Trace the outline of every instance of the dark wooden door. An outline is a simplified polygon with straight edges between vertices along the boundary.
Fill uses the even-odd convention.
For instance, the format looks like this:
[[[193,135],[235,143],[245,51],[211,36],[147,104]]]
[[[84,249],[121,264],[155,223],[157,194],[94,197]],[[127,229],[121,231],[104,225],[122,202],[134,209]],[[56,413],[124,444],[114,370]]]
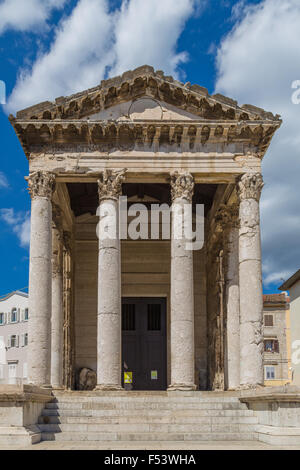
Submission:
[[[166,335],[166,300],[162,298],[122,298],[122,305],[122,382],[124,387],[124,371],[132,372],[132,390],[166,390],[167,386],[167,358]],[[131,387],[125,384],[125,388],[131,388]]]

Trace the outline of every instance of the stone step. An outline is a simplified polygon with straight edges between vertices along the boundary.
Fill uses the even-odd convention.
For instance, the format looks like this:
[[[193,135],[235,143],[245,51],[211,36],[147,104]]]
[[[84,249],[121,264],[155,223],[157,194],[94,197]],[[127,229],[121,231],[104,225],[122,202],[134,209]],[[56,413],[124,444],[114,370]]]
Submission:
[[[212,441],[252,441],[257,439],[255,432],[235,433],[228,432],[222,433],[215,432],[201,433],[202,432],[196,433],[119,433],[79,432],[62,432],[58,433],[44,432],[42,434],[42,440],[47,441],[53,440],[60,441],[104,441],[108,442],[117,441],[146,441],[144,442],[154,441],[158,443],[162,441]]]
[[[213,402],[207,403],[197,402],[175,403],[177,402],[171,403],[167,401],[161,402],[147,402],[125,401],[99,402],[90,401],[86,402],[53,402],[45,404],[47,409],[57,409],[61,410],[70,409],[77,410],[83,409],[87,410],[116,409],[122,410],[123,409],[138,409],[142,410],[147,409],[158,409],[163,410],[167,409],[171,410],[184,409],[199,409],[240,410],[247,409],[247,405],[239,402],[231,402],[225,403]]]
[[[136,403],[142,402],[143,403],[148,402],[155,403],[164,402],[187,403],[185,402],[194,403],[241,403],[237,397],[216,397],[218,396],[210,397],[203,397],[196,395],[189,396],[173,395],[172,394],[163,396],[159,395],[132,395],[130,391],[127,395],[115,396],[96,396],[64,395],[58,396],[60,395],[55,394],[56,401],[60,403],[77,403],[92,402],[96,403],[101,402],[116,402],[116,398],[120,402],[126,402],[133,401]]]
[[[116,409],[85,410],[79,409],[62,409],[44,408],[42,412],[42,416],[78,417],[133,417],[141,415],[151,417],[173,416],[182,417],[205,417],[209,416],[222,417],[235,417],[254,416],[254,411],[246,409],[242,410],[207,409],[187,409],[169,410],[163,409],[159,410],[155,409],[151,410],[123,409],[122,410]]]
[[[79,425],[86,424],[107,424],[111,425],[116,424],[136,424],[140,423],[151,424],[196,424],[201,425],[212,424],[257,424],[259,419],[255,416],[200,416],[183,416],[171,415],[171,414],[163,416],[159,415],[150,415],[141,414],[134,416],[118,416],[110,417],[105,415],[93,417],[87,416],[54,416],[44,415],[39,417],[39,424],[75,424]]]
[[[80,391],[54,390],[54,396],[61,398],[69,398],[73,399],[77,397],[82,398],[96,398],[100,397],[113,398],[119,398],[123,397],[127,399],[130,398],[149,397],[153,397],[156,399],[157,397],[170,398],[176,397],[185,398],[183,397],[192,398],[197,397],[203,399],[229,399],[231,398],[239,400],[240,392],[234,391],[156,391],[158,390],[138,391],[100,391],[96,390],[90,391]]]
[[[81,431],[79,432],[94,433],[105,433],[109,434],[114,433],[164,433],[168,434],[173,433],[215,433],[245,433],[254,432],[256,425],[250,424],[213,424],[215,423],[207,424],[180,424],[174,423],[168,424],[160,423],[156,424],[138,423],[108,424],[79,424],[73,423],[71,424],[39,424],[38,427],[42,432],[51,433],[63,433]]]

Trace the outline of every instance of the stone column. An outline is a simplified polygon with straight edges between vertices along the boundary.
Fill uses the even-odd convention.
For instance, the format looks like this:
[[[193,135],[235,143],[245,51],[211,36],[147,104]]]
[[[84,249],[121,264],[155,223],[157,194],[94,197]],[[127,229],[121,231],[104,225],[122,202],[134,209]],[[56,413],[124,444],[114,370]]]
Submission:
[[[51,263],[52,245],[52,238],[51,234],[52,226],[52,212],[51,199],[55,184],[55,175],[44,171],[38,171],[30,174],[28,182],[30,195],[32,200],[31,205],[31,227],[30,250],[29,295],[29,315],[28,336],[29,340],[28,357],[28,382],[35,385],[40,386],[50,387],[51,329],[50,321],[51,315],[51,293],[52,271]]]
[[[61,218],[61,209],[57,206],[53,206],[53,217],[52,240],[52,303],[51,326],[51,384],[53,388],[62,388],[63,384],[63,245],[62,240],[63,236]]]
[[[239,285],[239,238],[238,215],[238,209],[236,205],[227,207],[227,259],[226,282],[225,292],[226,312],[226,327],[225,350],[226,362],[225,366],[226,388],[231,390],[239,387],[240,383],[240,308]]]
[[[260,215],[259,210],[259,201],[263,184],[261,173],[249,173],[244,175],[238,180],[237,189],[240,203],[239,212],[240,223],[239,236],[239,272],[240,294],[240,385],[244,388],[249,388],[263,385],[264,380],[263,367],[263,336],[262,332],[263,316],[262,282],[261,265]]]
[[[121,194],[125,171],[116,172],[105,170],[98,181],[99,197],[99,201],[100,205],[98,211],[99,219],[98,232],[99,244],[98,267],[98,319],[97,323],[98,327],[97,340],[97,389],[104,390],[121,390],[121,314],[121,268],[120,249],[119,226],[119,197]]]
[[[193,177],[188,173],[176,173],[171,178],[172,212],[171,264],[171,364],[171,384],[168,389],[171,390],[195,390],[195,362],[194,339],[194,303],[193,280],[193,251],[186,249],[186,239],[183,232],[184,217],[183,219],[184,206],[192,203],[192,198],[194,187]]]

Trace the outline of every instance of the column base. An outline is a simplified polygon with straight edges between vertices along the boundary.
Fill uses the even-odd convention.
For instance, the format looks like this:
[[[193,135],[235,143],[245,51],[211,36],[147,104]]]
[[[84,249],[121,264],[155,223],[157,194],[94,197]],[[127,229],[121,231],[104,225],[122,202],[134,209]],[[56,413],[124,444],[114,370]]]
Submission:
[[[124,391],[124,389],[122,386],[114,384],[97,384],[94,390],[97,391]]]
[[[195,391],[197,390],[197,386],[195,384],[189,383],[191,384],[180,383],[170,384],[167,390],[168,391]]]
[[[42,389],[46,389],[51,390],[53,389],[53,386],[50,384],[37,384],[33,382],[28,382],[28,384],[26,385],[28,385],[40,388]]]
[[[263,389],[265,386],[262,384],[242,384],[237,387],[234,389],[239,391],[248,390],[252,390]]]
[[[63,386],[59,385],[52,385],[52,389],[55,391],[64,391],[65,389]]]

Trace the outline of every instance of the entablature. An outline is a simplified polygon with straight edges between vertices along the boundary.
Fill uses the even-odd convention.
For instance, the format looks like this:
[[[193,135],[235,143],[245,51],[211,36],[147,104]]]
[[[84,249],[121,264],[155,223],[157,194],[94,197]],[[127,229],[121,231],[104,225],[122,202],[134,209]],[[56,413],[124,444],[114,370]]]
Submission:
[[[262,121],[210,121],[204,120],[190,121],[157,121],[153,120],[117,121],[72,121],[18,120],[13,122],[15,130],[28,157],[32,153],[58,153],[62,151],[77,152],[88,152],[112,153],[118,151],[134,151],[171,152],[208,153],[213,151],[217,153],[228,152],[237,153],[233,146],[238,146],[237,154],[250,152],[262,158],[266,151],[279,124]]]

